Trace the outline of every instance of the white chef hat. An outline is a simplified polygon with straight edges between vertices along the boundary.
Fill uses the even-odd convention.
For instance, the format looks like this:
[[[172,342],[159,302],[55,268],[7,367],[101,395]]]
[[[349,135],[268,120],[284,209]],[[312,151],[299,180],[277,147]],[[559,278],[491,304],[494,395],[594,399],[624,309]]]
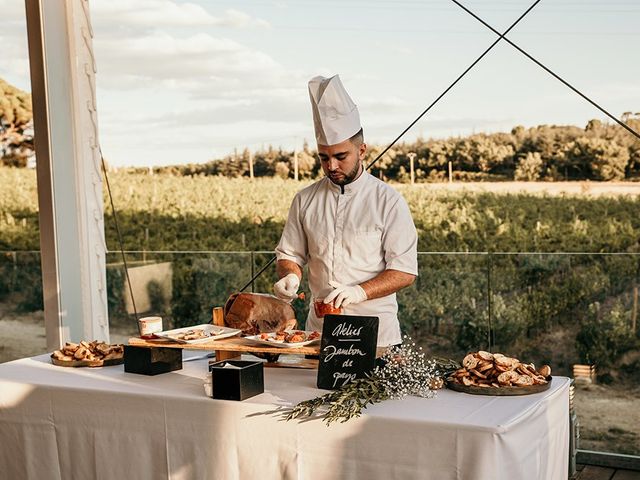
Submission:
[[[311,79],[308,85],[313,114],[316,142],[321,145],[335,145],[354,136],[361,128],[359,113],[357,107],[346,91],[338,75],[328,78],[317,76]]]

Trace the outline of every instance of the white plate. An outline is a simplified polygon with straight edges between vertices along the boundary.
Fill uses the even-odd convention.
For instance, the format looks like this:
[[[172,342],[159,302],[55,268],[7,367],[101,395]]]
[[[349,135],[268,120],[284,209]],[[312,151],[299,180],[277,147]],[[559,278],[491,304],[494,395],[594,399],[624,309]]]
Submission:
[[[270,340],[264,340],[260,338],[261,334],[250,336],[245,337],[246,339],[265,345],[272,347],[283,348],[296,348],[306,346],[320,341],[321,337],[319,337],[313,340],[308,340],[303,342],[289,343],[283,341],[281,342]],[[312,333],[312,331],[306,331],[304,332],[307,336]],[[273,338],[275,335],[275,333],[269,333],[268,335]],[[300,330],[285,330],[287,333]]]
[[[187,327],[154,333],[155,336],[180,343],[193,344],[206,343],[212,340],[217,340],[234,336],[240,333],[242,330],[208,324],[204,324]],[[202,329],[208,336],[203,338],[192,340],[183,340],[175,337],[177,334],[196,329]]]

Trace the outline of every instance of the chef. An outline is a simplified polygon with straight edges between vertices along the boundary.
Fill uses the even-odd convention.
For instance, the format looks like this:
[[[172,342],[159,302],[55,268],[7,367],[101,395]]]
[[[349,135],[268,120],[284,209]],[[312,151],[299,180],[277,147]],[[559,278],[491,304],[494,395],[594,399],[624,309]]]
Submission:
[[[357,108],[337,75],[330,78],[314,77],[308,84],[319,158],[325,177],[297,193],[292,203],[280,241],[276,249],[278,281],[274,284],[275,295],[284,300],[293,300],[299,288],[304,266],[308,266],[309,284],[313,298],[307,322],[307,330],[321,330],[323,320],[315,315],[313,301],[320,299],[344,310],[345,315],[379,316],[378,347],[402,343],[397,311],[396,291],[412,284],[417,276],[417,233],[408,207],[402,196],[394,189],[366,172],[363,163],[367,150]]]

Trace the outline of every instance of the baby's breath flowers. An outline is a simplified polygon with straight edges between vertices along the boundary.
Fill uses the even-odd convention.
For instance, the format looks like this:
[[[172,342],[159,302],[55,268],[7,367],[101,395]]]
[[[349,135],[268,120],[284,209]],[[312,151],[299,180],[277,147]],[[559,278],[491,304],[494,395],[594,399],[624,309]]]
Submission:
[[[417,347],[410,337],[405,336],[403,344],[388,348],[373,371],[367,377],[355,380],[334,391],[314,399],[301,402],[286,413],[286,420],[309,417],[315,414],[323,416],[327,425],[337,421],[341,423],[361,415],[363,409],[369,405],[389,399],[401,399],[407,396],[416,396],[430,398],[436,395],[435,390],[442,385],[440,380],[445,374],[439,361],[426,358],[421,347]]]
[[[439,374],[435,360],[427,360],[420,346],[417,350],[415,344],[405,335],[405,342],[399,346],[389,348],[381,358],[382,365],[375,368],[372,376],[377,378],[390,399],[399,399],[409,396],[415,396],[429,398],[435,396],[435,391],[431,388],[432,382]]]

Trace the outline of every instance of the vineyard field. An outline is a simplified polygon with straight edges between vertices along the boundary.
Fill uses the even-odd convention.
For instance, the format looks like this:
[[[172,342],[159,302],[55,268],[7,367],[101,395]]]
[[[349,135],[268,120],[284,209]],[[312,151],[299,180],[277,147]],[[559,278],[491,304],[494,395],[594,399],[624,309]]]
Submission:
[[[433,252],[636,252],[640,251],[640,195],[601,195],[536,192],[492,193],[484,188],[479,192],[467,189],[453,190],[433,184],[395,184],[410,206],[419,235],[419,250]],[[119,172],[109,174],[127,250],[206,250],[215,251],[272,250],[278,241],[290,202],[297,191],[309,183],[274,178],[249,180],[207,176],[148,175]],[[37,250],[39,246],[35,170],[0,168],[0,250]],[[115,229],[107,206],[105,221],[108,249],[117,250]]]

